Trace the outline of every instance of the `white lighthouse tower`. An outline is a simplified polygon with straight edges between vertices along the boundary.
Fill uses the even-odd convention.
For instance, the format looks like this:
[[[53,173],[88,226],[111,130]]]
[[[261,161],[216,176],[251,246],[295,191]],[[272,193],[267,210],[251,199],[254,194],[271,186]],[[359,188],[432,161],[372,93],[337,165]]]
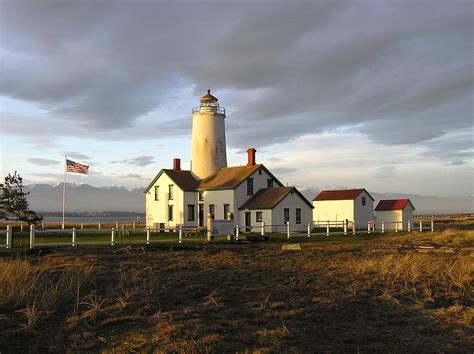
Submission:
[[[225,129],[225,109],[219,106],[218,99],[212,95],[208,89],[207,94],[200,98],[200,106],[192,109],[192,141],[191,164],[191,173],[197,178],[202,179],[210,175],[220,168],[227,167]]]

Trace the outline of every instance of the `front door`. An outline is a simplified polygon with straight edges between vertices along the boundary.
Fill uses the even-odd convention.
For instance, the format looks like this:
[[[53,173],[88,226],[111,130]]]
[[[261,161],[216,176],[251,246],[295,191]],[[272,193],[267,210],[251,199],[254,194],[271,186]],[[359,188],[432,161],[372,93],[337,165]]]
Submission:
[[[200,227],[204,226],[204,206],[203,204],[199,204],[198,219],[199,217],[199,225]]]
[[[246,231],[250,232],[251,230],[251,212],[245,212],[245,225]]]

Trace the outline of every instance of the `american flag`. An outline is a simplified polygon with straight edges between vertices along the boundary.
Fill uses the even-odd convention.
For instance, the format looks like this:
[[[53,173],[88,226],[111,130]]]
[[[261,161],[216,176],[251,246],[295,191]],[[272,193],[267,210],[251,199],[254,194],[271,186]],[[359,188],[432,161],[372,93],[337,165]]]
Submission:
[[[70,172],[82,174],[88,174],[88,172],[89,166],[85,165],[66,159],[67,172]]]

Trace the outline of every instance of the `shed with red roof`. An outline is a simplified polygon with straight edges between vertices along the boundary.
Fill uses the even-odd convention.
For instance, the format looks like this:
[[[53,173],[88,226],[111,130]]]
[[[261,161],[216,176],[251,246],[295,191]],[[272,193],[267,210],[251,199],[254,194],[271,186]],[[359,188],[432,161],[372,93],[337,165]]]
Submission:
[[[384,224],[384,229],[389,230],[406,230],[408,227],[413,228],[413,214],[415,207],[409,199],[395,199],[391,200],[380,200],[375,209],[377,222],[377,228],[382,228],[382,221]]]
[[[351,222],[355,222],[356,227],[367,227],[368,222],[374,220],[373,206],[374,198],[363,188],[358,189],[328,190],[320,192],[313,200],[313,218],[314,222],[340,221],[347,220]]]

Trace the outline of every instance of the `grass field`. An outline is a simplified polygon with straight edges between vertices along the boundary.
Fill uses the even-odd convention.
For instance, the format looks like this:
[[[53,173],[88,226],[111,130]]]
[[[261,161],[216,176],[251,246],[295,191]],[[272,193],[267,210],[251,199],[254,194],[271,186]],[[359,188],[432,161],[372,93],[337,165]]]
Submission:
[[[473,262],[474,231],[448,230],[439,233],[424,233],[323,237],[308,239],[300,238],[302,251],[282,251],[281,246],[288,242],[283,236],[266,242],[237,244],[223,243],[204,245],[197,243],[152,246],[84,248],[62,248],[25,251],[0,252],[0,352],[20,351],[174,351],[207,352],[238,351],[261,352],[281,351],[396,352],[470,352],[474,351]],[[460,250],[455,253],[374,253],[376,249],[427,242],[434,245],[455,247]]]

